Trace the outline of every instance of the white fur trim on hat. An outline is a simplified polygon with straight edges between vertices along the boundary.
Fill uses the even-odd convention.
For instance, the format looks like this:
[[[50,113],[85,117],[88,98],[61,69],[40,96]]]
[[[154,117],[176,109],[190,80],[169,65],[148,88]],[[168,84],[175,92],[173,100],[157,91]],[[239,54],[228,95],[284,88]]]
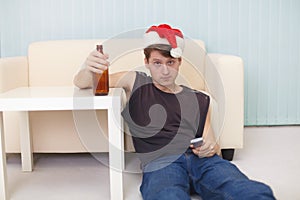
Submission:
[[[181,57],[183,52],[182,52],[181,48],[177,47],[178,48],[172,48],[170,52],[171,56],[175,58],[177,58]]]

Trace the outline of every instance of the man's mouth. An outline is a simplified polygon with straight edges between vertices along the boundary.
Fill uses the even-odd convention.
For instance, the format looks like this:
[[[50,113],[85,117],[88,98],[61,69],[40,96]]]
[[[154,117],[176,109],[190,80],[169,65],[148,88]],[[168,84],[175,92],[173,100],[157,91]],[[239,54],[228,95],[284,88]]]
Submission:
[[[165,81],[170,80],[172,78],[169,76],[165,77],[160,78]]]

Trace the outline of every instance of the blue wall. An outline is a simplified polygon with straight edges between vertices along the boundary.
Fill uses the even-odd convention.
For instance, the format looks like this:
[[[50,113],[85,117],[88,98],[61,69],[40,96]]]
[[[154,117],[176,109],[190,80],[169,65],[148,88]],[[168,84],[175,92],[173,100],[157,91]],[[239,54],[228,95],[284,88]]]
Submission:
[[[208,52],[232,54],[240,56],[244,59],[245,67],[245,125],[275,125],[300,124],[300,30],[300,0],[190,0],[186,1],[180,0],[89,0],[0,0],[0,57],[26,55],[28,44],[34,41],[64,39],[79,39],[111,37],[121,32],[165,22],[178,27],[187,35],[192,38],[204,40],[207,46]]]

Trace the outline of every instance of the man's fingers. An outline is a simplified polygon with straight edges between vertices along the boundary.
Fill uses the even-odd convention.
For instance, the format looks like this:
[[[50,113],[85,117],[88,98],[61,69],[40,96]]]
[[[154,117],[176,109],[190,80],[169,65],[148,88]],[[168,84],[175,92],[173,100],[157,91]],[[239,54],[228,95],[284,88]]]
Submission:
[[[90,61],[100,64],[104,65],[109,66],[110,63],[109,62],[107,59],[108,59],[108,54],[102,54],[99,52],[95,50],[96,51],[91,52],[87,59],[89,61]]]
[[[103,64],[100,64],[96,62],[89,60],[86,61],[86,66],[88,67],[95,68],[97,70],[102,70],[103,71],[107,69],[107,66]]]
[[[86,62],[89,62],[103,65],[108,66],[110,65],[109,61],[105,59],[96,57],[89,57]]]

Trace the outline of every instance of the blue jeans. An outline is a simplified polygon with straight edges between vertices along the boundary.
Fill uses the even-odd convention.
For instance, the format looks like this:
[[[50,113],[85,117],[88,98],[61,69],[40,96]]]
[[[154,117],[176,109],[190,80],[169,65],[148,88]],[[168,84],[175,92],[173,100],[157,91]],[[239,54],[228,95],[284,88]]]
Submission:
[[[230,162],[221,158],[216,155],[209,158],[200,158],[191,152],[186,152],[177,159],[159,170],[144,172],[143,175],[143,180],[140,189],[144,200],[190,200],[190,191],[192,190],[200,196],[204,200],[238,199],[249,200],[254,200],[275,199],[271,190],[270,187],[262,183],[248,179],[237,167]],[[147,165],[156,165],[155,161]]]

